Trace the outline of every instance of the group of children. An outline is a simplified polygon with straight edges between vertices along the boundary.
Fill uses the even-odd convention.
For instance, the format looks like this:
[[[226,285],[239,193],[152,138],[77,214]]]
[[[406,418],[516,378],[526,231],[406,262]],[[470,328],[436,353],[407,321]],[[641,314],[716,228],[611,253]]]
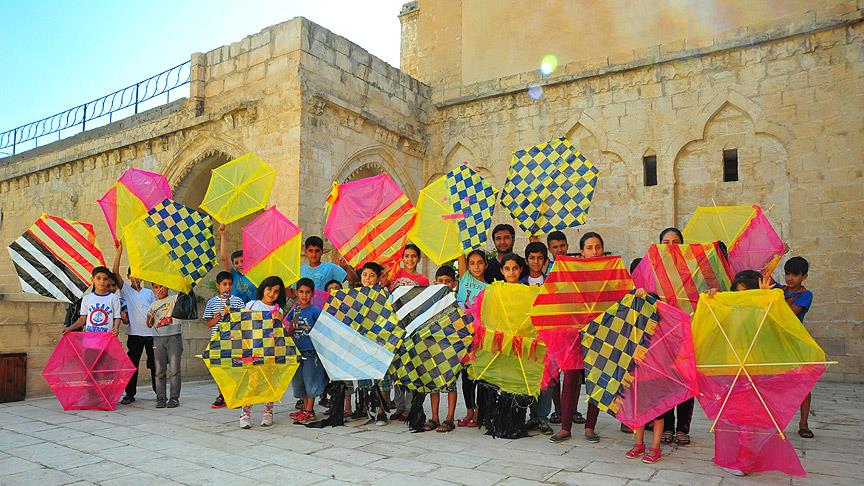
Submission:
[[[207,302],[202,317],[214,333],[226,312],[245,310],[270,311],[275,319],[282,320],[296,345],[302,360],[292,384],[298,410],[289,415],[295,422],[308,423],[317,420],[314,408],[316,397],[332,409],[343,406],[345,419],[366,417],[378,425],[389,422],[385,410],[395,409],[389,420],[406,420],[412,403],[411,391],[398,385],[390,401],[391,381],[388,376],[378,384],[380,399],[361,405],[367,409],[353,411],[350,393],[340,404],[327,397],[329,379],[309,336],[322,310],[312,303],[316,288],[329,292],[343,288],[343,283],[394,288],[403,285],[430,285],[429,280],[418,271],[422,251],[410,243],[404,250],[401,266],[388,282],[381,266],[371,261],[355,271],[338,255],[335,263],[322,261],[324,241],[316,235],[305,239],[304,250],[307,261],[300,269],[301,279],[289,289],[277,275],[266,278],[257,288],[242,274],[243,256],[238,250],[228,257],[225,226],[220,229],[220,261],[224,270],[217,275],[217,294]],[[137,365],[143,349],[148,351],[148,368],[155,362],[154,385],[158,408],[178,406],[180,388],[181,322],[171,316],[176,296],[170,296],[167,288],[154,283],[152,292],[142,287],[140,279],[131,278],[128,286],[117,276],[122,248],[119,244],[113,272],[102,266],[93,270],[94,291],[83,298],[79,319],[63,332],[83,328],[90,332],[112,332],[116,335],[122,322],[129,322],[129,355]],[[513,252],[515,229],[507,224],[496,225],[491,234],[497,254],[489,259],[483,250],[474,250],[458,260],[458,275],[452,265],[438,267],[433,283],[445,285],[456,293],[456,302],[465,309],[471,306],[487,284],[498,279],[511,284],[542,285],[556,257],[571,254],[566,236],[558,230],[548,235],[545,244],[532,237],[522,257]],[[584,440],[594,443],[601,439],[595,431],[600,409],[589,401],[585,418],[576,408],[584,379],[583,370],[554,370],[547,386],[529,408],[528,428],[535,428],[557,443],[571,438],[572,423],[584,424]],[[647,425],[654,432],[650,448],[644,444],[645,426],[632,431],[622,425],[622,431],[634,433],[635,445],[625,455],[651,464],[661,459],[661,443],[687,445],[694,406],[693,398],[677,405]],[[737,273],[732,282],[732,291],[765,288],[781,288],[791,309],[802,321],[812,302],[812,293],[803,286],[810,268],[805,258],[793,257],[784,265],[786,285],[779,285],[753,269]],[[443,422],[439,413],[440,393],[430,393],[431,417],[422,428],[427,431],[450,432],[457,426],[477,427],[477,386],[463,369],[461,377],[466,416],[455,422],[457,396],[456,383],[440,392],[447,392],[447,411]],[[593,231],[581,235],[578,256],[588,258],[606,255],[602,237]],[[800,437],[813,438],[808,422],[810,395],[801,404]],[[676,228],[664,229],[658,241],[665,244],[684,244],[682,233]],[[273,425],[273,402],[264,404],[261,426]],[[251,405],[242,408],[240,426],[251,428]],[[134,402],[135,385],[131,385],[121,403]],[[213,409],[226,406],[221,393],[212,404]],[[639,259],[632,261],[631,271],[639,264]],[[716,292],[713,288],[706,296],[711,299]],[[555,434],[550,424],[560,424]],[[637,289],[637,295],[645,295],[645,290]],[[170,384],[170,399],[165,393]]]

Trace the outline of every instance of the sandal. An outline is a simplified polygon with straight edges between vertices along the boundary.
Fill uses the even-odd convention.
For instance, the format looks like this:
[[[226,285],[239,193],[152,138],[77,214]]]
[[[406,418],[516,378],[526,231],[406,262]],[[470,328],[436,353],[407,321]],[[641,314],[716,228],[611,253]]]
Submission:
[[[475,428],[478,427],[478,423],[476,418],[471,418],[473,419],[468,420],[465,426],[467,427],[471,427]]]
[[[428,420],[424,425],[424,431],[429,431],[436,430],[440,425],[441,424],[437,421],[433,420]]]
[[[455,425],[453,421],[449,420],[446,420],[442,422],[440,426],[436,428],[436,431],[440,433],[445,433],[453,431],[455,429]]]
[[[681,445],[689,445],[690,443],[690,438],[689,434],[680,431],[675,434],[674,440],[676,444]]]
[[[809,428],[805,427],[804,428],[800,428],[798,432],[798,435],[803,438],[813,438],[814,436],[813,432],[809,429]]]
[[[459,427],[466,427],[468,426],[467,424],[472,420],[468,417],[465,417],[465,418],[460,419],[456,422]]]
[[[670,431],[664,431],[661,438],[661,442],[665,444],[671,444],[674,440],[674,436],[672,432]]]
[[[582,414],[577,411],[573,415],[572,419],[572,423],[581,425],[585,423],[586,421]]]

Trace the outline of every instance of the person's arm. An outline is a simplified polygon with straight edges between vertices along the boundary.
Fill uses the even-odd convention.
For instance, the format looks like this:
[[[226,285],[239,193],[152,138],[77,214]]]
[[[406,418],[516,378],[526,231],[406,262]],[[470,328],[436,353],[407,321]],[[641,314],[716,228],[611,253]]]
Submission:
[[[346,272],[346,278],[351,284],[358,282],[359,278],[355,270],[342,256],[334,246],[333,253],[334,251],[334,262]]]
[[[113,336],[118,336],[121,320],[120,318],[115,318],[114,320],[114,324],[111,332]]]
[[[227,227],[223,224],[219,226],[218,231],[220,239],[219,250],[219,259],[223,269],[230,272],[233,268],[230,260],[226,241],[227,237]]]
[[[113,261],[112,270],[114,275],[118,290],[122,289],[124,285],[124,281],[119,270],[120,268],[120,262],[123,250],[122,242],[115,242],[115,256]]]
[[[208,327],[211,328],[218,324],[221,320],[223,316],[222,315],[221,311],[213,315],[214,316],[210,318],[206,321]]]
[[[150,328],[152,328],[154,324],[154,314],[151,306],[151,309],[148,310],[146,318],[146,325]]]
[[[467,260],[464,254],[460,254],[457,261],[458,263],[458,275],[460,279],[463,277],[467,270]]]
[[[73,324],[68,327],[63,328],[61,335],[70,332],[75,331],[83,327],[86,320],[86,316],[79,316],[78,320],[76,320]]]

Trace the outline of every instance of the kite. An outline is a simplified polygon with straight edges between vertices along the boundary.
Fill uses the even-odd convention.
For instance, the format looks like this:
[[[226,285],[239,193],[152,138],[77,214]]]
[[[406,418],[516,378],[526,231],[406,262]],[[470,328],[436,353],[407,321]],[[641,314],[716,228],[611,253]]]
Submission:
[[[242,232],[244,264],[244,274],[251,282],[257,286],[266,278],[273,275],[280,276],[286,285],[290,285],[300,278],[299,270],[302,241],[302,233],[296,225],[273,206],[262,213],[244,227]]]
[[[401,327],[405,330],[405,335],[409,336],[419,327],[454,305],[456,301],[454,292],[446,285],[437,284],[429,286],[401,286],[394,289],[388,299]]]
[[[228,162],[213,170],[208,188],[200,207],[211,215],[219,222],[223,224],[229,224],[265,207],[275,180],[275,170],[268,164],[253,153],[248,153],[240,157]]]
[[[417,220],[408,237],[428,256],[439,266],[486,244],[487,236],[490,230],[498,191],[488,182],[468,165],[464,163],[456,169],[437,179],[421,190],[417,207]]]
[[[479,319],[474,320],[473,358],[468,369],[469,378],[490,384],[481,386],[482,393],[478,394],[478,423],[487,429],[487,433],[495,437],[518,438],[526,435],[524,410],[531,398],[539,395],[544,366],[545,347],[531,323],[528,313],[539,291],[539,287],[495,281],[479,294],[475,303],[475,317],[479,311]]]
[[[166,177],[160,174],[132,168],[127,170],[120,178],[103,196],[98,202],[105,216],[109,228],[116,244],[123,238],[123,227],[137,219],[162,201],[173,197]]]
[[[318,319],[309,334],[318,355],[331,381],[368,380],[378,380],[383,379],[405,334],[388,300],[387,292],[378,286],[335,291],[326,302]]]
[[[63,335],[48,360],[42,373],[64,410],[114,410],[124,391],[127,384],[137,369],[128,357],[117,337],[109,333],[71,332]]]
[[[23,292],[40,295],[57,300],[70,303],[82,297],[86,290],[90,287],[92,270],[97,266],[105,266],[103,255],[96,244],[95,234],[92,225],[76,221],[70,221],[43,213],[26,232],[9,245],[8,250],[20,282]]]
[[[715,464],[747,473],[773,470],[804,477],[805,472],[784,430],[828,365],[824,353],[786,303],[781,289],[717,293],[713,298],[702,296],[693,317],[692,328],[700,395],[698,399],[708,418],[713,420],[711,431],[715,433]]]
[[[210,216],[182,205],[167,198],[138,219],[127,225],[124,230],[128,234],[134,234],[136,238],[127,238],[127,246],[132,276],[168,287],[179,292],[186,293],[212,269],[215,263],[215,248]]]
[[[590,258],[562,256],[557,257],[529,312],[534,327],[546,346],[550,358],[563,370],[576,370],[584,368],[580,331],[634,288],[633,282],[619,255]]]
[[[228,408],[233,408],[260,403],[280,401],[299,366],[299,354],[292,338],[288,336],[281,322],[273,318],[270,311],[259,311],[243,310],[225,315],[201,356],[223,395]]]
[[[587,325],[582,334],[582,342],[585,372],[586,398],[596,404],[601,411],[606,411],[614,416],[623,401],[621,395],[622,389],[631,386],[633,379],[632,372],[637,362],[644,358],[659,319],[658,313],[651,297],[636,297],[634,289]]]
[[[374,261],[393,271],[397,266],[407,241],[408,234],[416,219],[416,210],[410,201],[392,179],[386,173],[338,185],[334,184],[325,204],[325,224],[323,232],[352,267],[356,268],[367,262]]]
[[[528,235],[540,235],[580,225],[585,223],[599,174],[598,169],[564,137],[547,142],[514,152],[500,202],[511,214],[513,218]]]
[[[672,244],[652,244],[633,273],[633,280],[636,286],[651,293],[655,293],[664,301],[690,314],[694,312],[701,293],[713,288],[722,291],[729,291],[732,277],[730,267],[717,242],[706,244],[695,243],[682,245]]]
[[[720,240],[728,247],[728,259],[732,275],[743,270],[756,270],[768,276],[775,268],[786,251],[784,244],[758,205],[746,206],[697,207],[683,231],[684,240],[690,243],[711,243]]]

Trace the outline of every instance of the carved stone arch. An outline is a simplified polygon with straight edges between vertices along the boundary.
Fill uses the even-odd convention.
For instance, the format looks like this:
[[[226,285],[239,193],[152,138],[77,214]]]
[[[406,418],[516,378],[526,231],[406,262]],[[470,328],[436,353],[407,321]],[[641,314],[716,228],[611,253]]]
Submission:
[[[341,183],[381,173],[388,173],[393,179],[412,200],[416,200],[418,189],[401,165],[398,159],[390,149],[382,145],[373,145],[362,148],[351,155],[338,167],[336,181]]]
[[[629,160],[633,159],[633,154],[626,146],[619,142],[608,138],[600,123],[588,113],[584,111],[572,116],[560,126],[559,133],[563,134],[568,137],[581,126],[595,137],[600,151],[614,153],[623,158]]]
[[[446,172],[455,167],[455,165],[465,161],[469,162],[473,166],[480,165],[480,161],[485,161],[484,153],[480,147],[473,141],[465,137],[460,137],[455,139],[451,139],[445,146],[442,152],[444,156],[442,159],[444,166],[440,168]],[[459,157],[460,153],[466,153],[470,155],[469,157]]]
[[[229,160],[241,156],[249,151],[239,143],[221,135],[206,130],[198,132],[178,149],[162,170],[172,188],[182,182],[198,162],[221,153],[227,156]]]

